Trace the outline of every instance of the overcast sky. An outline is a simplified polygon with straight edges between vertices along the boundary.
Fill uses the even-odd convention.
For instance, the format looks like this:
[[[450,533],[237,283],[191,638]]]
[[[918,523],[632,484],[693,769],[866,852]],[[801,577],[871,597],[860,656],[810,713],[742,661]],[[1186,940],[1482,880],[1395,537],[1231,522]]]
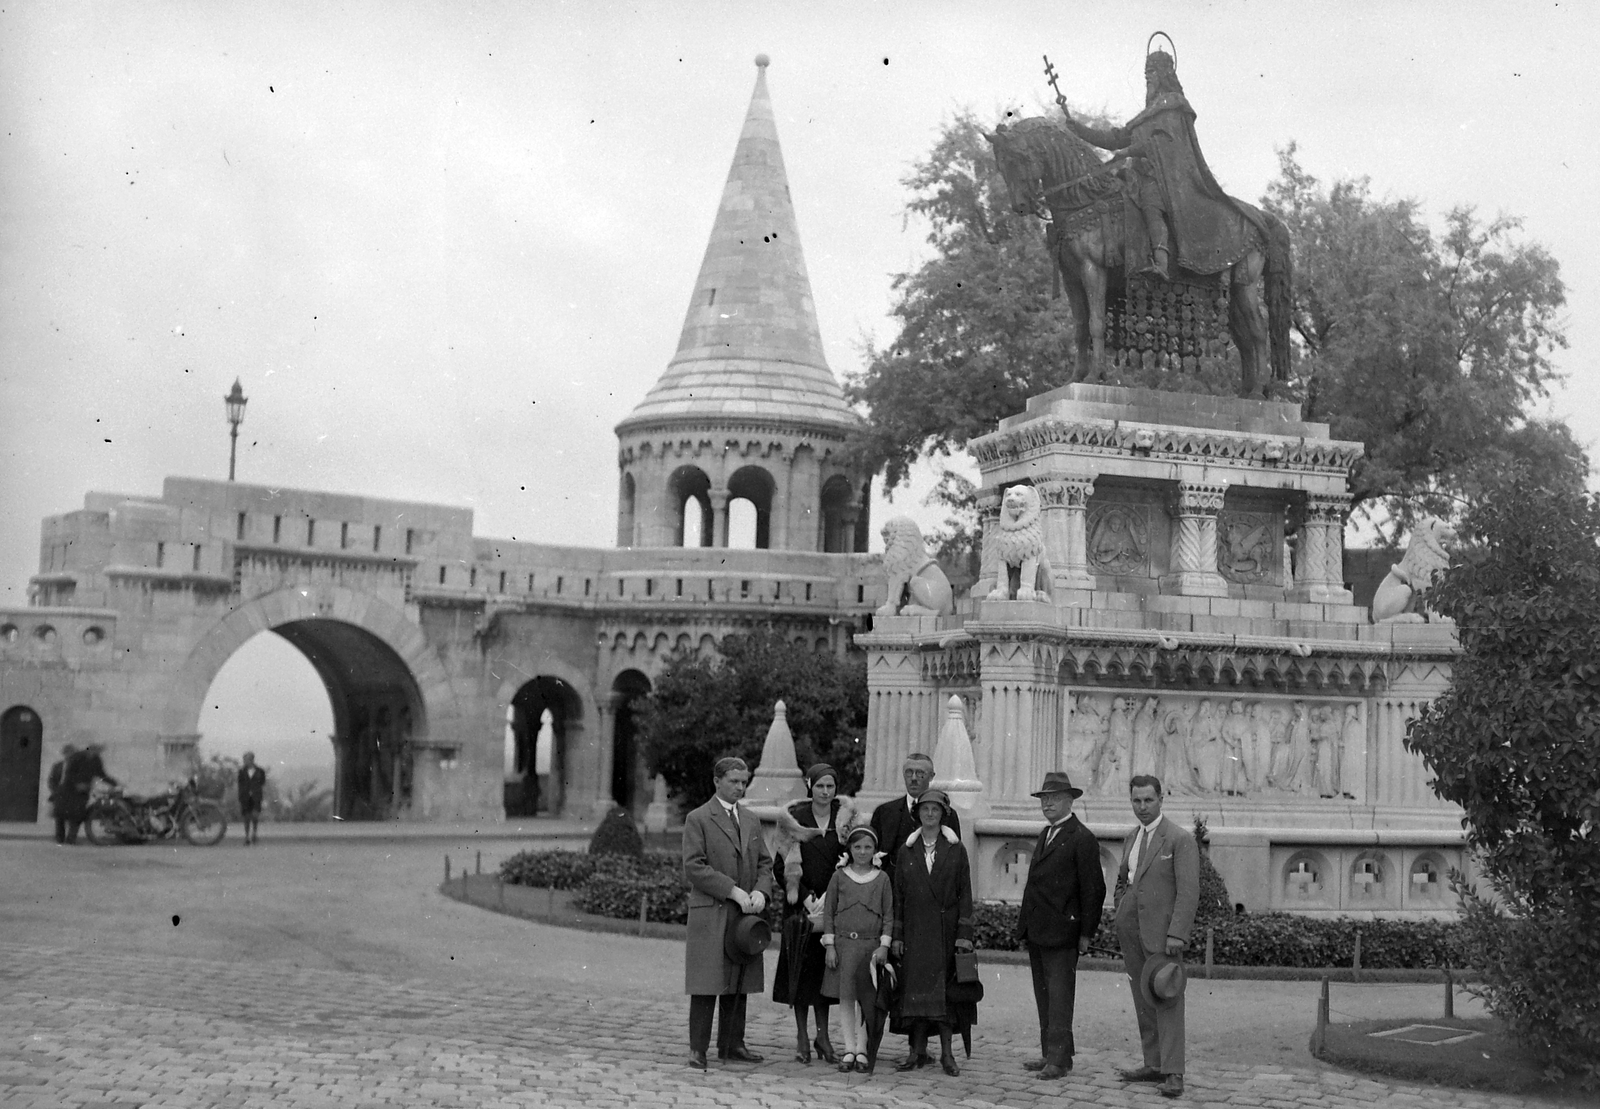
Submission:
[[[840,377],[858,369],[863,336],[889,339],[890,277],[923,257],[922,229],[903,225],[901,178],[960,106],[990,117],[1048,96],[1039,56],[1049,53],[1073,102],[1126,117],[1143,104],[1142,59],[1150,32],[1170,32],[1207,161],[1229,192],[1254,201],[1276,171],[1275,148],[1297,140],[1303,166],[1322,179],[1367,174],[1379,195],[1418,197],[1436,219],[1453,204],[1518,215],[1559,260],[1568,286],[1569,386],[1550,402],[1591,446],[1600,439],[1599,304],[1596,5],[1455,3],[804,4],[419,3],[230,3],[7,3],[0,22],[0,604],[23,604],[43,516],[79,508],[88,489],[158,496],[165,475],[226,477],[228,439],[221,398],[237,376],[250,399],[240,441],[240,480],[472,506],[478,535],[610,544],[615,534],[615,425],[640,399],[671,358],[755,76],[754,54],[770,53],[769,83],[828,356]]]

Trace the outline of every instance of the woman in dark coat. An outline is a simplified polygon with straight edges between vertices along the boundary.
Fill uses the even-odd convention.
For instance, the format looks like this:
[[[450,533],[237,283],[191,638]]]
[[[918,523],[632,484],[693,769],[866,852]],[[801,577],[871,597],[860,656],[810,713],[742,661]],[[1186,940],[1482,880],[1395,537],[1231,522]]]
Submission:
[[[809,913],[818,908],[845,850],[844,841],[851,825],[857,821],[855,808],[846,800],[836,797],[838,774],[829,764],[817,763],[808,770],[806,780],[810,800],[795,801],[780,812],[779,837],[786,844],[777,851],[782,863],[785,894],[783,937],[772,996],[775,1002],[793,1007],[797,1033],[796,1061],[809,1064],[813,1045],[820,1059],[832,1065],[839,1061],[827,1029],[833,997],[822,992],[826,956],[818,932],[812,930]],[[808,1009],[815,1011],[817,1029],[814,1041],[808,1035]]]
[[[955,953],[973,950],[973,905],[968,856],[956,833],[940,824],[950,799],[940,790],[929,790],[921,796],[917,808],[920,825],[900,846],[894,877],[893,953],[901,959],[902,993],[897,1021],[910,1033],[910,1054],[896,1069],[909,1070],[932,1063],[926,1049],[931,1030],[937,1029],[941,1047],[941,1065],[948,1075],[960,1074],[952,1048],[952,1033],[970,1028],[975,1016],[975,1004],[952,1001],[946,994],[955,983]]]

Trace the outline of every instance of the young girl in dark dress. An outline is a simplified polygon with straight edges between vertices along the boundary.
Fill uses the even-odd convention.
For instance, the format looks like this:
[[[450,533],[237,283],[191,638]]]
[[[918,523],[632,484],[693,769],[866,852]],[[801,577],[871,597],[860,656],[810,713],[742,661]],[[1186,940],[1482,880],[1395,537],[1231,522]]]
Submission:
[[[828,1032],[828,1019],[833,997],[822,990],[826,965],[819,933],[812,924],[813,912],[820,919],[822,900],[839,861],[844,855],[843,837],[857,817],[853,804],[836,796],[838,776],[833,767],[821,762],[810,767],[806,779],[810,799],[793,802],[779,813],[780,848],[775,853],[782,861],[786,893],[782,940],[772,996],[774,1001],[794,1008],[797,1036],[796,1061],[810,1063],[812,1047],[823,1061],[832,1064],[839,1061]],[[808,1033],[808,1009],[815,1012],[817,1028],[814,1040]]]
[[[827,972],[821,989],[838,997],[842,1007],[840,1016],[845,1048],[838,1069],[869,1073],[871,1069],[864,1018],[877,999],[868,965],[884,967],[889,951],[893,918],[891,882],[877,862],[877,836],[869,826],[852,829],[847,836],[848,860],[835,871],[825,898],[822,943],[826,951]]]

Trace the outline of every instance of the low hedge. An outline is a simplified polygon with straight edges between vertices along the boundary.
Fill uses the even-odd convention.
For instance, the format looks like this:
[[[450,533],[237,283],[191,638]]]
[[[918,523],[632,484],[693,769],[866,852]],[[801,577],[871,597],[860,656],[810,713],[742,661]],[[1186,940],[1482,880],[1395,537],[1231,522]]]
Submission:
[[[1284,913],[1264,913],[1213,919],[1213,960],[1217,965],[1310,968],[1351,966],[1357,932],[1361,937],[1361,966],[1370,969],[1463,967],[1469,965],[1459,925],[1443,921],[1305,917]],[[1019,907],[1013,903],[981,902],[975,908],[974,930],[976,947],[994,950],[1019,950],[1015,929]],[[1113,913],[1108,907],[1094,941],[1095,954],[1121,956]],[[1190,959],[1204,958],[1205,926],[1197,925],[1190,938]]]
[[[1305,917],[1283,913],[1264,913],[1213,919],[1213,959],[1217,965],[1309,968],[1351,966],[1357,932],[1361,937],[1361,966],[1370,969],[1463,967],[1469,965],[1459,924],[1443,921]],[[619,919],[638,919],[641,895],[648,899],[647,920],[666,923],[687,922],[687,891],[678,854],[648,851],[639,861],[625,856],[598,856],[569,851],[521,852],[501,864],[501,878],[508,883],[574,890],[573,906],[581,911]],[[979,949],[1011,951],[1021,948],[1014,935],[1019,906],[1013,903],[985,901],[974,906],[974,942]],[[1120,952],[1112,910],[1107,908],[1094,943],[1096,954],[1118,956]],[[1197,924],[1189,948],[1191,961],[1204,957],[1205,926]]]

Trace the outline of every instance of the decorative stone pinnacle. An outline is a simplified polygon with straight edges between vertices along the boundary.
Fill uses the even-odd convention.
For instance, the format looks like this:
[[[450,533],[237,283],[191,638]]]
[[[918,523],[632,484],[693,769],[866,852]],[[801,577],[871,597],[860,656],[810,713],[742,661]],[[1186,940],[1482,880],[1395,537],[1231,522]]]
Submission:
[[[770,63],[769,55],[762,53],[758,53],[754,60],[757,67],[763,69],[767,68]]]

